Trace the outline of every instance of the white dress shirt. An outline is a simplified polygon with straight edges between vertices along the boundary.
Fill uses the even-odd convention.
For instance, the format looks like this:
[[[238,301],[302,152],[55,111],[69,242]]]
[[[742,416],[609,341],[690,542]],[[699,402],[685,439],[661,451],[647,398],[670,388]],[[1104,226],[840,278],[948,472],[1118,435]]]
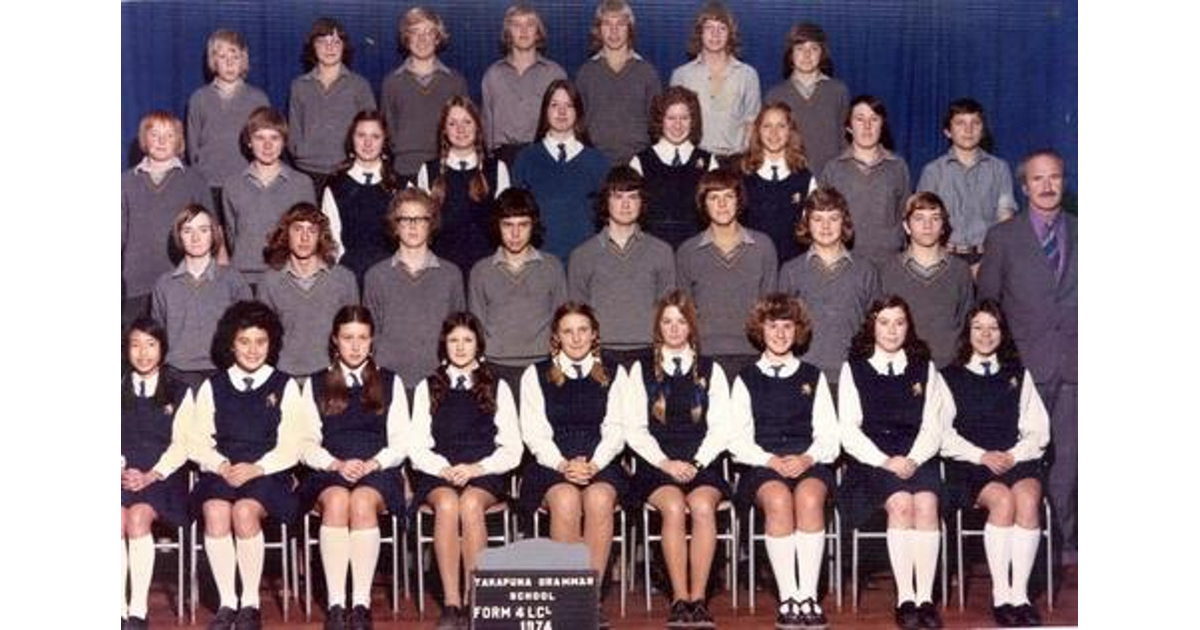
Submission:
[[[571,161],[583,151],[584,145],[573,135],[565,139],[554,138],[549,133],[542,138],[542,143],[553,159],[557,161],[559,154],[558,145],[563,143],[566,155],[566,161]]]
[[[479,161],[477,155],[473,152],[465,156],[450,155],[443,160],[448,170],[459,171],[475,169]],[[496,190],[493,191],[493,198],[498,198],[500,194],[511,186],[511,181],[508,169],[503,160],[497,160]],[[422,164],[417,175],[416,186],[427,193],[431,192],[432,183],[436,176],[431,177],[426,164]]]
[[[847,361],[842,367],[839,379],[839,424],[841,432],[842,445],[846,452],[862,463],[881,468],[889,457],[862,431],[863,413],[859,395],[850,366]],[[928,363],[928,373],[925,383],[925,400],[918,434],[906,457],[912,460],[919,466],[937,454],[941,444],[941,436],[947,405],[953,414],[953,401],[945,384],[933,363]],[[895,374],[902,374],[909,363],[903,348],[892,355],[877,348],[867,362],[878,374],[887,374],[889,361],[893,366]]]
[[[556,470],[565,460],[554,440],[554,430],[545,412],[545,400],[537,373],[537,363],[527,367],[521,378],[520,428],[524,443],[540,465]],[[624,391],[627,386],[627,376],[624,369],[618,366],[615,374],[609,375],[610,379],[605,414],[600,426],[600,440],[588,461],[603,469],[624,449],[625,443],[622,415]],[[578,361],[568,358],[565,352],[561,352],[553,359],[568,380],[588,379],[596,360],[590,353]],[[576,377],[573,364],[581,365],[582,376]]]
[[[642,375],[642,366],[640,361],[632,366],[628,374],[625,418],[627,423],[625,433],[627,443],[640,457],[653,465],[661,467],[668,459],[649,429],[650,416],[648,408],[648,397]],[[693,459],[705,467],[716,459],[727,448],[732,428],[729,405],[729,389],[728,382],[720,365],[714,362],[707,388],[708,406],[706,417],[706,434]],[[680,357],[682,371],[688,374],[696,357],[690,348],[675,354],[663,348],[662,367],[664,374],[672,374],[675,368],[673,358]]]
[[[662,164],[669,165],[673,163],[676,151],[678,151],[681,163],[686,164],[690,159],[696,147],[689,139],[680,144],[673,144],[663,137],[651,147]],[[640,174],[645,175],[639,156],[635,155],[630,159],[629,166]],[[715,157],[709,161],[707,170],[711,171],[719,168]]]
[[[755,425],[751,396],[740,376],[735,379],[731,394],[731,404],[732,428],[729,449],[735,462],[765,467],[775,453],[767,452],[755,440]],[[805,452],[816,463],[832,463],[840,453],[840,435],[837,416],[828,384],[823,373],[820,373],[813,401],[811,422],[813,442]],[[772,363],[765,354],[754,364],[763,374],[774,378],[775,374],[772,365],[782,365],[777,378],[790,378],[800,367],[801,361],[792,355],[781,363]]]
[[[483,469],[485,474],[501,474],[514,469],[520,462],[523,450],[516,407],[511,391],[503,380],[497,378],[495,399],[497,407],[494,417],[497,432],[495,438],[496,449],[490,454],[477,462]],[[428,383],[428,379],[423,379],[417,386],[414,392],[412,408],[412,421],[410,427],[409,455],[414,467],[421,472],[436,476],[440,475],[441,471],[451,465],[447,459],[436,452],[436,444],[432,434],[432,419]],[[469,388],[473,385],[470,372],[449,365],[447,369],[452,388],[460,375],[468,378],[464,385]]]
[[[1028,370],[1024,370],[1020,384],[1018,431],[1018,442],[1007,451],[1017,462],[1034,460],[1043,456],[1050,439],[1049,415]],[[981,465],[985,450],[975,445],[959,434],[954,427],[956,412],[952,395],[948,397],[948,410],[944,415],[944,432],[942,438],[941,453],[943,457]],[[983,361],[991,361],[993,374],[999,369],[999,359],[995,356],[983,357],[975,353],[965,368],[977,375],[984,375]]]

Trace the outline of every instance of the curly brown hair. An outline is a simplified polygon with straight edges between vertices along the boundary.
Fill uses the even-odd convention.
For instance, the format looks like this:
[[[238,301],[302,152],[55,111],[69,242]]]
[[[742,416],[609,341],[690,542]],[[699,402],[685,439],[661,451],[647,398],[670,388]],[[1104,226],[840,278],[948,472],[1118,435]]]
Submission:
[[[299,222],[308,222],[318,227],[319,233],[316,254],[328,267],[336,264],[336,249],[328,217],[309,202],[299,202],[287,210],[280,218],[276,226],[267,238],[267,244],[263,249],[263,260],[272,268],[278,270],[283,268],[290,256],[289,232],[292,225]]]
[[[683,86],[670,86],[652,99],[650,110],[649,125],[650,137],[656,142],[663,137],[663,121],[667,111],[672,105],[683,104],[688,108],[691,120],[691,126],[688,138],[693,144],[698,146],[702,138],[702,115],[697,93]]]
[[[757,301],[753,308],[745,326],[747,337],[755,348],[762,352],[766,349],[764,334],[764,328],[768,321],[786,320],[795,323],[795,336],[792,348],[795,353],[801,352],[811,338],[812,326],[807,310],[799,299],[784,293],[775,292],[767,295]]]

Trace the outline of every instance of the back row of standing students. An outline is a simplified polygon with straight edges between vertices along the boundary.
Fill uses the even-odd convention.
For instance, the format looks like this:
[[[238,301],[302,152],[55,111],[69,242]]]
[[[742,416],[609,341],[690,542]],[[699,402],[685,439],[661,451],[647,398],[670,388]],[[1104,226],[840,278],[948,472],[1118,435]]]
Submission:
[[[551,83],[566,79],[561,67],[541,56],[546,32],[535,10],[519,3],[506,10],[502,37],[508,54],[486,72],[480,116],[484,149],[472,157],[460,148],[453,160],[445,153],[445,105],[451,97],[466,97],[465,80],[438,60],[437,51],[448,42],[448,29],[436,13],[417,6],[400,20],[400,40],[409,56],[384,82],[381,116],[387,129],[385,158],[401,184],[419,179],[419,171],[466,170],[479,166],[485,177],[504,181],[521,148],[540,141],[546,150],[528,152],[516,184],[533,189],[548,212],[548,249],[563,259],[582,238],[577,220],[582,198],[596,190],[604,168],[588,137],[611,164],[630,161],[662,187],[662,199],[675,199],[676,188],[694,189],[694,178],[680,177],[677,160],[704,170],[751,149],[742,171],[761,175],[751,190],[753,208],[795,198],[816,175],[848,196],[863,228],[858,250],[871,256],[899,245],[897,210],[911,187],[903,160],[890,153],[885,111],[877,98],[863,97],[866,109],[859,113],[844,84],[833,78],[826,35],[818,26],[803,22],[789,32],[784,57],[786,80],[768,91],[766,102],[787,104],[803,142],[803,163],[795,157],[764,163],[755,154],[760,106],[757,72],[737,59],[738,29],[732,14],[721,5],[706,5],[698,14],[688,50],[696,59],[672,72],[671,85],[688,88],[698,97],[688,113],[689,134],[661,134],[665,112],[653,101],[660,89],[656,70],[633,51],[635,18],[627,2],[601,2],[593,27],[594,56],[579,70],[575,89],[566,84],[575,123],[547,131]],[[293,81],[286,132],[274,144],[287,145],[298,168],[312,179],[318,192],[347,164],[347,131],[356,113],[376,107],[367,81],[346,67],[354,54],[348,35],[337,21],[323,18],[315,22],[304,51],[310,71]],[[254,149],[243,129],[252,111],[267,104],[265,94],[244,82],[250,54],[240,34],[222,30],[210,36],[208,50],[213,83],[195,92],[188,108],[188,156],[213,189],[238,188],[256,182],[261,189],[273,189],[277,169],[288,191],[300,191],[297,174],[286,167],[243,176],[245,148]],[[1006,165],[993,165],[977,145],[984,132],[978,117],[975,144],[963,143],[957,155],[959,173],[938,170],[944,183],[931,176],[928,187],[948,199],[951,214],[971,216],[952,246],[977,250],[987,225],[1011,210],[1012,188]],[[271,201],[251,201],[239,193],[223,214],[231,226],[260,213],[276,219],[285,200],[297,192],[274,191]],[[692,218],[664,206],[664,225],[665,240],[677,247]],[[963,172],[980,161],[973,179],[1003,177],[983,191],[975,187],[961,200]],[[789,241],[776,238],[782,262],[793,250]],[[238,265],[255,274],[256,261],[242,259]],[[261,235],[252,229],[241,231],[250,239]],[[487,165],[489,151],[500,163]],[[492,190],[495,195],[504,187],[499,180]],[[836,165],[826,177],[825,163]],[[846,130],[854,140],[847,150]],[[144,295],[137,285],[131,295]]]

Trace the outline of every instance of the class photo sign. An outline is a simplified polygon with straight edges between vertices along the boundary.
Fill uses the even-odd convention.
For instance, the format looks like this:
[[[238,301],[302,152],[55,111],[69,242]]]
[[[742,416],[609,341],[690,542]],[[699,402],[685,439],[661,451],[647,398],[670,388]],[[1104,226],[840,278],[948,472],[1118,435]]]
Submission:
[[[471,580],[472,600],[470,627],[474,630],[542,630],[595,628],[597,624],[598,581],[594,570],[476,570]]]

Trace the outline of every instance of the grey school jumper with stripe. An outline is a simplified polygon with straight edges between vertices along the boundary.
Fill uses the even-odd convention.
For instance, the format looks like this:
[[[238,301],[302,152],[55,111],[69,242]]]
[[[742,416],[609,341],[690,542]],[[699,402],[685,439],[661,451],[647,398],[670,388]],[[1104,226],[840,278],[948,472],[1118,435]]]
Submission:
[[[277,368],[291,375],[309,375],[329,365],[328,340],[333,319],[339,309],[348,304],[357,304],[359,300],[355,275],[344,267],[338,265],[316,272],[310,289],[303,289],[286,266],[280,270],[271,269],[266,272],[258,289],[259,299],[272,308],[279,316],[284,328],[284,333]]]
[[[364,277],[363,304],[371,310],[375,323],[374,353],[378,364],[397,373],[408,387],[413,387],[420,379],[430,375],[437,366],[437,344],[442,322],[448,314],[465,308],[462,274],[458,267],[444,259],[436,258],[436,266],[427,266],[414,275],[394,256],[376,264],[368,270]]]
[[[608,228],[604,228],[601,232],[584,242],[572,252],[568,266],[569,294],[571,300],[588,303],[594,308],[601,327],[601,342],[604,347],[621,350],[648,347],[652,342],[653,317],[657,301],[676,286],[674,253],[665,242],[639,229],[620,250],[610,239]]]
[[[745,335],[745,322],[755,302],[760,298],[775,290],[777,281],[777,256],[774,245],[764,233],[741,227],[743,241],[726,257],[711,240],[711,228],[683,242],[675,254],[679,288],[695,299],[699,321],[701,352],[706,355],[745,355],[758,354]]]
[[[516,366],[528,365],[548,355],[550,326],[555,309],[567,299],[566,277],[560,261],[550,253],[538,252],[536,258],[527,259],[518,272],[511,271],[499,252],[476,263],[470,274],[469,287],[470,310],[481,320],[484,327],[488,359],[501,365]]]

